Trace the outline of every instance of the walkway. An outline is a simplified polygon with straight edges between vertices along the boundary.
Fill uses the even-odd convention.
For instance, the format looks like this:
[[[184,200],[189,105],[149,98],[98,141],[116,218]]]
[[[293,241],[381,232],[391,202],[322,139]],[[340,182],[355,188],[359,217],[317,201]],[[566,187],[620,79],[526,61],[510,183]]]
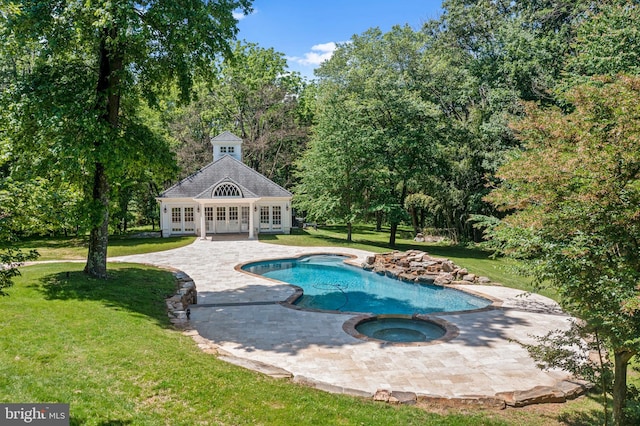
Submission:
[[[532,342],[531,334],[543,335],[550,330],[568,327],[568,319],[550,299],[499,286],[473,286],[474,290],[503,300],[503,308],[476,313],[439,315],[460,329],[459,336],[448,342],[433,345],[408,347],[388,346],[359,340],[345,333],[341,325],[354,315],[309,312],[290,309],[274,303],[284,300],[293,293],[292,287],[236,271],[233,267],[244,262],[312,253],[340,253],[355,254],[362,261],[368,253],[358,250],[342,248],[311,248],[280,246],[245,240],[198,240],[186,247],[163,252],[122,257],[113,260],[168,266],[182,270],[195,280],[200,305],[191,307],[191,324],[200,334],[234,356],[282,368],[292,373],[297,380],[326,384],[331,390],[371,396],[379,389],[412,392],[418,395],[449,397],[481,396],[492,397],[499,392],[526,390],[539,386],[553,386],[568,376],[562,371],[540,371],[521,346],[510,341]]]

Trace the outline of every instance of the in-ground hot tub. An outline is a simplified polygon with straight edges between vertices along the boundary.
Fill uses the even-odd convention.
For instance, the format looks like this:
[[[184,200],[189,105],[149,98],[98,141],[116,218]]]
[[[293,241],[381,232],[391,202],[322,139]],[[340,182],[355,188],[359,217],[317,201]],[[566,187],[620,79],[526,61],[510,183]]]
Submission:
[[[343,328],[349,334],[357,338],[370,341],[377,341],[392,344],[427,344],[436,343],[452,339],[458,335],[458,331],[456,327],[449,323],[440,319],[422,315],[407,316],[399,315],[363,315],[351,319],[344,323]]]

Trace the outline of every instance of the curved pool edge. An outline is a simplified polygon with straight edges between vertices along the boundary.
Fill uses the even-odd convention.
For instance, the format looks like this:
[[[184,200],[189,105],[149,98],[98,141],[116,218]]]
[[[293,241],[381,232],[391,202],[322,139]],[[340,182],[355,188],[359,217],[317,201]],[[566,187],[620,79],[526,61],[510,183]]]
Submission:
[[[460,332],[459,328],[454,324],[442,319],[429,314],[400,315],[390,314],[363,314],[351,318],[343,323],[343,331],[353,337],[360,340],[378,343],[382,346],[413,347],[420,346],[427,346],[447,342],[459,336]],[[368,336],[359,332],[356,327],[360,324],[367,321],[373,321],[379,319],[386,319],[388,318],[396,318],[412,320],[419,320],[435,324],[444,330],[444,335],[438,338],[426,341],[406,342],[397,342],[378,339]]]
[[[363,269],[362,265],[355,261],[359,256],[353,254],[340,252],[310,252],[292,256],[259,259],[243,262],[234,266],[235,271],[275,283],[290,286],[294,293],[283,300],[276,303],[287,308],[300,311],[324,313],[354,315],[375,315],[367,313],[348,311],[328,310],[314,309],[302,307],[295,304],[304,294],[304,290],[297,285],[267,277],[263,275],[253,273],[242,269],[247,265],[254,263],[274,261],[295,260],[312,256],[321,256],[325,255],[332,256],[345,257],[344,263]],[[469,288],[472,284],[462,286],[455,284],[447,284],[440,286],[470,294],[474,296],[488,300],[490,304],[484,307],[475,309],[456,311],[449,311],[433,312],[428,315],[451,315],[468,314],[488,311],[502,308],[503,300],[483,292],[473,290]],[[413,314],[416,315],[426,315],[428,314]],[[391,315],[389,314],[377,314],[380,315]]]

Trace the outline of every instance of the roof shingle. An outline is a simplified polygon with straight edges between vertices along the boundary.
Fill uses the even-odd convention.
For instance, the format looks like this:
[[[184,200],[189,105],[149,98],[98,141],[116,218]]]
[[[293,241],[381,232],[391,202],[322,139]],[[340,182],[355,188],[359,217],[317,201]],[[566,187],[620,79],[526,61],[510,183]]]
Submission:
[[[159,198],[189,198],[210,199],[214,187],[223,182],[230,182],[235,184],[242,190],[244,198],[279,197],[292,197],[291,193],[256,171],[229,155],[226,155],[216,161],[209,164],[165,191],[161,194]]]

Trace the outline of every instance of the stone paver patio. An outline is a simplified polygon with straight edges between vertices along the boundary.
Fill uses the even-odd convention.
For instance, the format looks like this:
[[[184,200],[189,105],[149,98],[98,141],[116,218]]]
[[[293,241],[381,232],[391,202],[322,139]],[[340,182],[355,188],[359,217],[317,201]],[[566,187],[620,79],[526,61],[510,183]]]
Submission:
[[[328,390],[370,396],[380,389],[444,398],[494,397],[496,393],[528,390],[538,386],[554,387],[569,376],[563,371],[541,371],[521,346],[510,339],[531,343],[531,335],[541,335],[552,329],[568,328],[569,317],[561,313],[554,301],[538,295],[526,295],[521,291],[498,286],[468,286],[477,292],[502,300],[501,308],[479,312],[436,315],[460,328],[459,336],[446,342],[423,346],[394,346],[356,339],[342,330],[343,323],[355,315],[311,312],[291,309],[277,303],[293,294],[293,287],[236,271],[234,267],[240,263],[271,258],[291,257],[311,253],[339,253],[356,255],[361,263],[369,253],[358,250],[332,247],[312,248],[281,246],[246,240],[240,237],[221,240],[198,240],[184,248],[149,254],[120,257],[112,260],[144,263],[175,268],[184,271],[196,282],[199,304],[191,306],[191,326],[224,351],[238,358],[266,364],[288,370],[294,378]]]

